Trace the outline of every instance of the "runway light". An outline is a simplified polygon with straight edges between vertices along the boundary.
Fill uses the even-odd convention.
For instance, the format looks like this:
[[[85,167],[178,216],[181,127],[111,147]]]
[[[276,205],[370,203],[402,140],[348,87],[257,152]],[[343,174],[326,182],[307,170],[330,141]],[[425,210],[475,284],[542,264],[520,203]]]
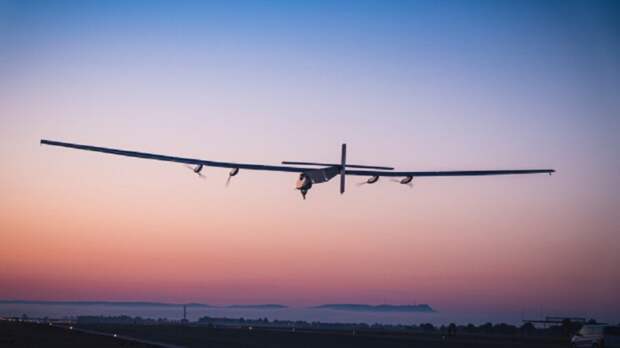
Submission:
[[[72,330],[73,330],[73,326],[70,326],[69,329]]]
[[[116,338],[117,336],[117,334],[113,334],[113,337]]]

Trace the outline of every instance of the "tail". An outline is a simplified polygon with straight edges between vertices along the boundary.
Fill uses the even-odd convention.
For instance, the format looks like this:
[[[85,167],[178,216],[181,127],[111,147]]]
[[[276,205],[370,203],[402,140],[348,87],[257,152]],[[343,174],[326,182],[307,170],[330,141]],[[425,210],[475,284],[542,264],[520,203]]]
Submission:
[[[342,144],[341,155],[340,177],[340,194],[343,194],[345,191],[345,184],[346,164],[346,144]]]

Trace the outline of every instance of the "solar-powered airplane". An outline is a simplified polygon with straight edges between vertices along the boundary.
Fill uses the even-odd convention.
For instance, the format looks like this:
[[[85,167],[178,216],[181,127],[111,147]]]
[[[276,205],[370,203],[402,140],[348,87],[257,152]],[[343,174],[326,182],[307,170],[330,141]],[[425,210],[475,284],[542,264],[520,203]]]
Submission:
[[[415,177],[465,176],[506,175],[546,173],[550,174],[556,171],[552,169],[527,169],[505,170],[478,170],[456,171],[396,171],[391,167],[348,164],[346,160],[346,144],[342,144],[340,163],[327,163],[283,161],[281,165],[268,165],[241,163],[224,162],[178,157],[133,151],[61,142],[41,139],[41,144],[98,152],[117,155],[179,163],[192,166],[193,172],[202,177],[202,170],[206,167],[230,168],[228,180],[237,175],[241,169],[246,170],[254,170],[299,173],[295,188],[300,191],[304,199],[313,185],[326,182],[340,174],[340,193],[345,193],[345,177],[348,175],[369,177],[365,183],[370,184],[376,183],[382,177],[400,178],[399,184],[410,185]]]

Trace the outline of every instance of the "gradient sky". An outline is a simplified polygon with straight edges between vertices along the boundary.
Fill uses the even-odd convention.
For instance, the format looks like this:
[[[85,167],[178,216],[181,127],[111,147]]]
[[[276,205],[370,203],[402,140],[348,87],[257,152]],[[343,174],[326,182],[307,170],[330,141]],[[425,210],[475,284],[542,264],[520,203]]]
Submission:
[[[584,315],[619,321],[620,305],[620,155],[620,10],[617,2],[582,1],[344,2],[238,2],[228,5],[187,2],[33,1],[0,1],[0,298],[193,301],[217,304],[273,302],[299,306],[329,302],[428,303],[442,311],[522,312],[532,314]],[[295,174],[241,172],[226,189],[226,170],[208,169],[203,181],[180,165],[39,146],[41,138],[217,160],[274,163],[284,160],[337,161],[341,142],[349,143],[349,162],[388,165],[407,170],[482,169],[541,167],[559,170],[555,176],[419,179],[412,190],[388,181],[357,187],[362,178],[348,178],[348,192],[340,197],[336,181],[314,187],[304,202],[294,188]]]

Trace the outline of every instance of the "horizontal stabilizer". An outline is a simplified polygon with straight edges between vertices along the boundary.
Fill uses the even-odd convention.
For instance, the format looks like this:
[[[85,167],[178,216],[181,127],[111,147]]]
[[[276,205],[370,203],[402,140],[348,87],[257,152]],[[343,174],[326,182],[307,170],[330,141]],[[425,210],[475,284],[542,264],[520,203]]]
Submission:
[[[287,161],[282,161],[281,163],[285,165],[302,165],[325,166],[340,166],[340,164],[328,163],[307,162]],[[365,169],[388,170],[394,170],[394,168],[392,167],[378,166],[358,165],[350,164],[346,164],[346,167],[355,168]]]

